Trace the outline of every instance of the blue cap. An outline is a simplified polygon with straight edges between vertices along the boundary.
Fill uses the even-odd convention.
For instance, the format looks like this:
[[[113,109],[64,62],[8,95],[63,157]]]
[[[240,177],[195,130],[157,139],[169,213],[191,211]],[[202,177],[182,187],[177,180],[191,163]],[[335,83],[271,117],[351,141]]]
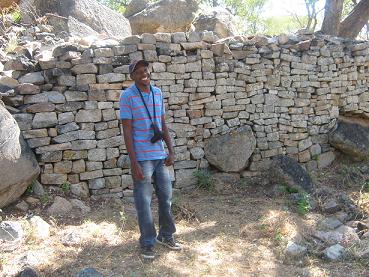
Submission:
[[[132,74],[136,69],[139,64],[143,64],[145,66],[149,66],[149,63],[147,61],[140,59],[142,60],[135,60],[131,61],[130,65],[129,66],[129,74]]]

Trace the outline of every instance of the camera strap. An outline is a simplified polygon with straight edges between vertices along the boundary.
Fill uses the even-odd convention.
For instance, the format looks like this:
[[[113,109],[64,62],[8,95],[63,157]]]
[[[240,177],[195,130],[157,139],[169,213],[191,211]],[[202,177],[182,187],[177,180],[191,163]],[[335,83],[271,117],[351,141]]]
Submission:
[[[150,91],[152,95],[153,101],[153,113],[154,119],[153,118],[152,118],[145,101],[142,94],[141,90],[136,86],[137,90],[138,90],[141,97],[143,103],[145,107],[149,117],[153,125],[154,124],[156,123],[154,121],[156,116],[155,107],[154,93],[151,86],[150,87]]]

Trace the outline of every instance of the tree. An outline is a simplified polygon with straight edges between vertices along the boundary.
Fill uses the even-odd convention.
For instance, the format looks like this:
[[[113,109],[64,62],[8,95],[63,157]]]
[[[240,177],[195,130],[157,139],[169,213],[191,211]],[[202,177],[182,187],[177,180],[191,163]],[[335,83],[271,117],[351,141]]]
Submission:
[[[358,3],[354,0],[352,1],[355,6],[345,19],[341,22],[342,13],[344,10],[344,0],[326,0],[324,18],[321,30],[322,33],[332,35],[345,37],[354,39],[356,38],[365,25],[368,23],[369,17],[369,0],[362,0]]]

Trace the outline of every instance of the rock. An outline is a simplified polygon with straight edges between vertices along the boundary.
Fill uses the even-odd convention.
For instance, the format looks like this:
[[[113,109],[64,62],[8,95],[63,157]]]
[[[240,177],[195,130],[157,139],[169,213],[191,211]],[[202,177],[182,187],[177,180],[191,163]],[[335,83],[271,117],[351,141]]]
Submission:
[[[38,84],[43,84],[45,80],[41,72],[31,72],[33,73],[28,73],[18,79],[18,80],[21,84],[25,83]]]
[[[131,35],[131,28],[127,19],[121,14],[101,4],[95,0],[78,0],[70,1],[48,0],[21,0],[20,5],[23,21],[28,23],[33,21],[28,10],[31,10],[39,16],[43,16],[47,13],[56,14],[67,18],[72,17],[84,24],[90,27],[95,31],[99,33],[104,33],[112,37],[118,36],[119,37],[125,37]]]
[[[71,193],[77,196],[82,198],[86,198],[89,197],[89,189],[87,184],[82,182],[83,183],[71,184]]]
[[[347,245],[351,245],[356,242],[360,241],[360,239],[356,232],[354,228],[344,225],[341,226],[335,230],[337,232],[341,234],[342,234],[342,239],[341,244]]]
[[[327,218],[326,218],[320,222],[319,221],[319,226],[324,230],[333,230],[342,225],[342,222],[336,218],[334,217],[329,217]]]
[[[306,171],[297,161],[290,157],[283,155],[278,155],[273,157],[269,168],[267,174],[269,179],[271,183],[282,185],[283,184],[296,189],[301,190],[301,189],[309,193],[312,192],[313,187],[313,183],[310,177]]]
[[[26,212],[29,208],[28,204],[24,201],[23,200],[17,204],[16,205],[15,207],[19,210],[25,212]]]
[[[66,214],[71,211],[73,207],[71,203],[66,199],[59,196],[56,196],[54,200],[54,203],[47,209],[48,214],[53,215],[62,215]]]
[[[19,83],[16,79],[6,76],[0,76],[0,85],[5,86],[10,88],[14,88],[18,86],[19,84]]]
[[[16,122],[0,101],[0,174],[1,178],[0,187],[0,208],[1,208],[18,199],[32,182],[39,175],[40,169],[34,154],[28,146],[21,135]]]
[[[27,267],[23,269],[17,276],[22,277],[39,277],[40,275],[37,270],[34,269],[30,267]]]
[[[23,228],[19,222],[11,221],[2,221],[0,224],[0,240],[9,241],[18,241],[22,239],[24,234]]]
[[[184,31],[188,30],[198,8],[198,3],[194,0],[161,0],[149,5],[142,11],[133,15],[128,18],[132,28],[132,34],[154,33],[170,33]]]
[[[333,245],[341,242],[343,238],[343,236],[341,233],[334,231],[326,231],[328,232],[320,231],[316,231],[315,233],[314,231],[313,237],[315,237],[329,245]]]
[[[16,87],[15,88],[15,92],[19,93],[20,94],[25,94],[27,95],[32,94],[36,94],[40,93],[40,87],[33,84],[27,83],[22,83],[24,84],[20,84]]]
[[[130,2],[126,8],[124,12],[124,16],[127,18],[142,11],[148,6],[149,2],[148,0],[137,0],[135,1],[130,1]]]
[[[83,214],[89,213],[91,210],[91,208],[84,204],[81,200],[75,199],[71,199],[70,202],[72,203],[73,207],[78,208],[81,212]]]
[[[338,150],[355,159],[360,160],[365,160],[369,158],[369,128],[356,123],[351,122],[342,120],[338,121],[337,129],[329,134],[329,140],[330,144]]]
[[[212,180],[216,191],[219,192],[229,189],[232,185],[235,185],[239,183],[240,181],[240,175],[236,173],[216,173],[211,175]]]
[[[367,230],[369,229],[369,223],[362,222],[358,222],[357,227],[358,231]]]
[[[45,193],[45,191],[42,185],[36,180],[35,180],[32,185],[33,193],[34,195],[39,196],[43,196]]]
[[[197,183],[197,179],[194,174],[196,171],[196,169],[184,169],[176,171],[176,178],[175,187],[178,188],[185,188],[192,187]]]
[[[285,250],[285,254],[289,256],[294,258],[298,258],[301,257],[307,253],[307,248],[298,244],[294,242],[289,242]]]
[[[82,235],[75,230],[74,230],[62,235],[64,236],[62,236],[60,239],[61,243],[66,246],[71,246],[76,245],[81,243],[83,239]]]
[[[320,155],[317,156],[317,165],[319,169],[324,168],[332,164],[332,163],[335,159],[335,153],[331,151],[320,154]]]
[[[336,244],[334,245],[329,247],[324,250],[324,254],[326,258],[333,261],[342,259],[344,257],[345,253],[346,252],[344,247],[338,244]]]
[[[228,134],[217,137],[210,138],[205,141],[205,157],[209,163],[224,172],[239,172],[247,167],[249,158],[252,154],[256,146],[256,141],[252,131],[249,126],[243,126],[237,130],[232,132]]]
[[[341,208],[340,206],[335,199],[329,199],[325,201],[324,202],[322,205],[322,211],[326,213],[333,213],[338,212]]]
[[[32,232],[34,237],[40,239],[44,239],[49,237],[50,235],[50,225],[40,217],[38,216],[34,216],[30,218],[30,223],[32,227]]]
[[[192,23],[198,33],[199,32],[207,30],[208,31],[212,31],[220,38],[224,38],[236,35],[235,19],[233,15],[229,11],[224,8],[217,7],[201,11],[197,16]]]
[[[93,268],[85,268],[81,270],[76,276],[77,277],[103,277],[103,275],[95,269]]]

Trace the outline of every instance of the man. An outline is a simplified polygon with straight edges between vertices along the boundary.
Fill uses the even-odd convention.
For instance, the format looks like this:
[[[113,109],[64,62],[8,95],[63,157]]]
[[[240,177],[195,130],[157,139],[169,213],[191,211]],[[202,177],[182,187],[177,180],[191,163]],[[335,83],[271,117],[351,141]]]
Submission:
[[[150,74],[148,61],[143,60],[134,60],[129,66],[129,70],[130,76],[134,83],[122,93],[120,100],[120,116],[123,128],[123,134],[127,150],[131,163],[131,170],[134,186],[134,199],[137,212],[139,228],[141,234],[140,238],[141,254],[143,258],[150,259],[154,259],[155,255],[153,249],[156,242],[175,250],[180,250],[181,246],[175,242],[173,235],[176,230],[174,221],[171,212],[171,208],[172,188],[168,169],[165,167],[172,165],[174,161],[174,152],[167,127],[165,123],[165,112],[161,90],[150,85]],[[155,190],[158,199],[159,211],[159,231],[157,235],[150,205],[152,197],[153,187],[151,182],[153,177]],[[163,143],[163,139],[166,144],[168,149],[168,155],[166,154]]]

